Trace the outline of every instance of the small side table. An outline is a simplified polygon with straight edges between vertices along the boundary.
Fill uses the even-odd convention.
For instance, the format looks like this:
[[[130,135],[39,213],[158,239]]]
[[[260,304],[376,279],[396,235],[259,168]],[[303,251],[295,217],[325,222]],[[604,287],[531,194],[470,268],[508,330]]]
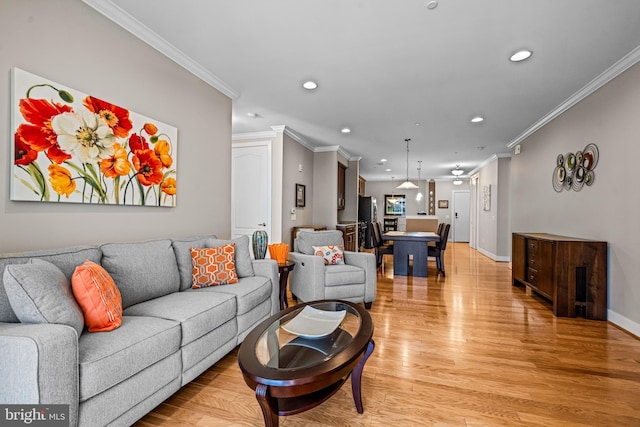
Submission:
[[[278,263],[279,274],[280,300],[280,310],[283,310],[286,306],[288,309],[288,302],[286,296],[286,291],[287,283],[289,272],[293,270],[295,266],[295,263],[287,260],[283,263]]]

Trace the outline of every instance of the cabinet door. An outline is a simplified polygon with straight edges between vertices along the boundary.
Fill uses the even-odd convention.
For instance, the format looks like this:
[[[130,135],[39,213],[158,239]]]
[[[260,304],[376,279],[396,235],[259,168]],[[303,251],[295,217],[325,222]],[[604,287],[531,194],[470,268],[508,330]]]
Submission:
[[[553,295],[554,259],[555,242],[531,239],[531,243],[535,243],[535,251],[529,251],[528,270],[529,281],[536,290],[547,298],[552,299]]]
[[[526,254],[525,249],[526,241],[524,237],[520,235],[513,234],[512,239],[512,277],[513,279],[523,283],[526,281],[525,272],[525,266]]]

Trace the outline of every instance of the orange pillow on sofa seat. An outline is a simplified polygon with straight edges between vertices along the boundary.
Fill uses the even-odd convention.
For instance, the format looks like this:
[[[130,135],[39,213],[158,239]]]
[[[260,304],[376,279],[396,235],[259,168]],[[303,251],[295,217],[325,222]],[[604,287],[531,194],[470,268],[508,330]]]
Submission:
[[[96,332],[109,331],[118,328],[122,323],[122,304],[121,295],[113,279],[103,267],[88,260],[76,268],[72,278],[72,287],[73,293],[84,314],[85,323],[88,327],[89,332]]]

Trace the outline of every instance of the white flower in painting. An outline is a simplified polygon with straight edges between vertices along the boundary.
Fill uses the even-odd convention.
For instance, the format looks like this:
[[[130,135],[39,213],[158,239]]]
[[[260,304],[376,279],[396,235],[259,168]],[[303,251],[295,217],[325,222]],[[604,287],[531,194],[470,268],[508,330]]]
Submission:
[[[51,123],[54,130],[58,136],[57,141],[61,149],[70,154],[76,159],[82,163],[95,163],[103,159],[111,157],[114,151],[113,145],[117,142],[110,127],[103,121],[99,115],[83,109],[77,112],[65,112],[54,117]]]

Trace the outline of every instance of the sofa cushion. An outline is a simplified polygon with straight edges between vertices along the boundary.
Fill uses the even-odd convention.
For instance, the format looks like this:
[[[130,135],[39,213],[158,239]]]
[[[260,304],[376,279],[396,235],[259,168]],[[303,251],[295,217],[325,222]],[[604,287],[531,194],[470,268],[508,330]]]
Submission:
[[[170,239],[137,243],[119,243],[105,244],[99,247],[103,253],[102,264],[112,277],[120,291],[122,298],[123,307],[128,307],[135,304],[175,292],[179,290],[180,280],[176,259]]]
[[[46,323],[63,324],[74,328],[80,337],[84,326],[84,319],[81,310],[73,296],[69,280],[59,268],[50,262],[38,259],[32,259],[29,263],[22,264],[8,265],[3,275],[4,286],[12,308],[19,320],[24,323]]]
[[[179,239],[172,239],[172,244],[178,267],[180,278],[180,290],[186,290],[192,286],[192,259],[190,251],[191,248],[197,248],[212,247],[212,241],[217,237],[213,234],[208,236],[196,236]]]
[[[83,262],[88,259],[99,263],[102,256],[101,252],[98,248],[90,247],[71,247],[69,248],[53,249],[11,254],[4,254],[0,255],[0,322],[18,322],[19,320],[16,316],[11,307],[4,288],[2,284],[4,271],[6,266],[12,264],[23,264],[27,262],[32,258],[42,259],[50,262],[58,267],[70,281],[75,268]]]
[[[110,332],[90,334],[86,333],[81,336],[78,343],[79,349],[80,401],[82,402],[116,385],[157,362],[178,351],[180,347],[180,325],[176,322],[160,318],[124,316],[122,326]]]
[[[271,279],[261,276],[240,278],[238,284],[233,286],[211,287],[200,289],[194,289],[186,292],[205,293],[215,293],[235,296],[237,300],[237,314],[241,315],[250,311],[264,301],[270,298],[272,290]]]
[[[313,246],[329,246],[327,245],[335,246],[344,244],[342,231],[336,230],[327,230],[325,231],[298,231],[297,236],[295,241],[296,251],[304,254],[311,255],[315,253]]]
[[[73,293],[84,314],[85,321],[89,332],[101,332],[113,330],[120,326],[122,322],[122,302],[120,293],[112,278],[102,266],[88,260],[78,267],[72,277],[72,287]]]
[[[352,284],[365,283],[365,270],[359,267],[351,265],[344,264],[342,265],[328,265],[325,269],[325,286],[338,286]]]
[[[193,266],[192,281],[192,288],[201,288],[211,286],[234,284],[238,282],[234,260],[234,248],[235,244],[231,243],[223,246],[211,248],[190,248]]]
[[[215,294],[203,293],[207,288],[192,291],[177,292],[132,306],[124,310],[124,314],[128,316],[148,316],[161,318],[179,322],[181,327],[181,347],[213,330],[236,316],[237,306],[235,297],[230,294]]]
[[[212,241],[207,243],[207,247],[216,247],[231,243],[235,243],[235,266],[239,278],[254,276],[254,272],[251,258],[249,236],[244,235],[231,240],[212,239]]]

